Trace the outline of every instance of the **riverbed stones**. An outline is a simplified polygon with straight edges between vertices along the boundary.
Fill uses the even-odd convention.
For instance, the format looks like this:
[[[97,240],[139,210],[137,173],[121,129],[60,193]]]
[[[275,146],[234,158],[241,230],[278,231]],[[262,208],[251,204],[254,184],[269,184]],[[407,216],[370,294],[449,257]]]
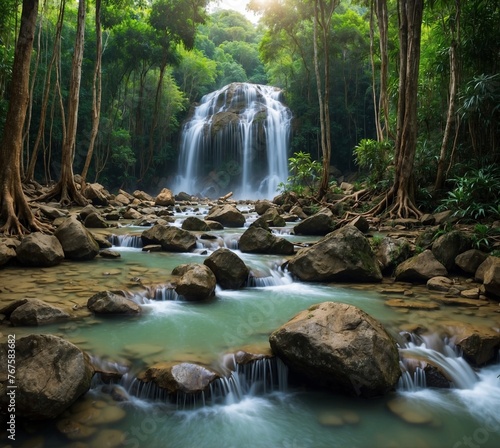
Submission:
[[[193,234],[186,230],[184,230],[174,226],[169,226],[161,224],[156,224],[152,227],[144,231],[141,235],[142,240],[144,245],[157,244],[161,244],[163,251],[176,252],[188,252],[192,250],[196,247],[196,238]]]
[[[437,239],[436,239],[432,245],[432,251],[437,260],[449,271],[450,271],[456,268],[455,259],[458,255],[472,248],[472,238],[463,232],[458,230],[453,230],[442,235]]]
[[[321,210],[317,213],[305,219],[294,226],[293,230],[294,234],[299,235],[307,235],[322,236],[326,235],[334,230],[336,223],[333,216],[332,212],[327,208]]]
[[[87,228],[107,228],[110,226],[109,225],[99,212],[93,212],[89,214],[88,214],[84,220],[84,226]]]
[[[105,315],[134,315],[139,314],[141,310],[140,306],[131,300],[127,299],[120,291],[101,291],[88,299],[87,304],[88,309],[96,314]]]
[[[437,260],[432,251],[428,249],[419,254],[408,259],[397,266],[395,273],[396,281],[415,283],[426,283],[431,278],[437,276],[447,276],[448,272],[446,268]]]
[[[450,278],[442,276],[437,276],[429,279],[426,284],[427,288],[428,289],[432,291],[444,292],[448,292],[453,285],[453,281]]]
[[[493,296],[495,299],[500,300],[500,258],[496,258],[496,260],[492,261],[490,265],[484,270],[483,284],[485,291],[488,295]]]
[[[271,231],[259,226],[250,226],[241,236],[239,242],[239,249],[245,253],[261,253],[266,254],[289,255],[294,254],[294,245],[289,241],[273,235]]]
[[[455,263],[457,267],[467,274],[474,275],[479,266],[488,258],[488,255],[484,252],[477,249],[471,249],[458,255],[455,259]]]
[[[205,219],[207,220],[216,221],[226,227],[236,228],[239,227],[243,227],[246,221],[244,215],[234,205],[228,204],[223,205],[218,205],[211,207]]]
[[[16,257],[16,248],[19,244],[19,241],[12,238],[0,238],[0,267],[10,263],[8,262]]]
[[[370,397],[384,394],[394,388],[400,376],[399,356],[395,340],[390,336],[380,323],[358,308],[352,305],[332,302],[323,302],[301,312],[277,330],[272,333],[269,340],[273,352],[289,367],[291,374],[299,376],[311,385],[324,387],[366,397]]]
[[[164,187],[156,197],[155,200],[155,205],[160,206],[166,207],[169,206],[174,206],[175,204],[175,198],[171,190],[165,188]]]
[[[500,333],[487,326],[481,325],[475,325],[471,323],[459,322],[454,321],[447,323],[447,327],[457,346],[461,349],[466,360],[474,365],[482,365],[495,359],[500,347]]]
[[[109,192],[107,192],[101,184],[95,183],[87,183],[82,193],[85,198],[90,200],[94,205],[107,206],[109,203]]]
[[[94,370],[88,356],[77,347],[64,339],[51,335],[39,335],[33,334],[16,340],[16,414],[17,418],[36,419],[49,419],[57,417],[80,397],[89,390]],[[0,403],[2,409],[7,409],[9,398],[7,386],[7,375],[0,377]],[[2,366],[7,366],[7,343],[0,344],[0,362]]]
[[[224,289],[240,289],[246,282],[249,275],[249,269],[243,261],[232,251],[226,248],[219,248],[204,260],[204,264],[210,268],[214,273],[220,287]]]
[[[201,231],[206,232],[211,230],[210,226],[203,220],[195,216],[188,216],[182,223],[182,229],[189,231]]]
[[[176,284],[175,291],[186,300],[195,301],[205,300],[213,297],[216,285],[216,277],[210,268],[203,264],[194,263],[188,265],[184,272]]]
[[[99,246],[93,236],[75,216],[70,216],[55,230],[54,235],[60,242],[64,252],[65,258],[76,261],[82,261],[91,260],[97,256],[99,252]]]
[[[404,238],[393,238],[388,236],[383,238],[377,246],[375,252],[379,264],[383,273],[392,273],[396,266],[410,257],[410,243]]]
[[[304,281],[341,281],[362,283],[367,282],[378,282],[382,280],[382,276],[379,265],[365,236],[355,226],[345,226],[329,234],[310,247],[301,249],[289,262],[288,267],[291,273]]]
[[[62,320],[69,319],[70,315],[65,311],[57,307],[38,299],[31,298],[29,299],[21,299],[10,305],[10,312],[5,313],[13,326],[35,326],[47,324]]]
[[[186,362],[180,364],[163,362],[155,364],[137,376],[139,380],[146,383],[152,382],[159,388],[164,390],[170,395],[175,395],[179,393],[192,394],[198,394],[209,389],[211,383],[220,377],[217,373],[207,368],[200,365]]]
[[[39,267],[48,267],[58,265],[64,258],[65,254],[62,245],[56,236],[50,235],[46,235],[40,232],[35,232],[23,237],[23,238],[20,244],[16,249],[16,256],[18,261],[24,266]]]

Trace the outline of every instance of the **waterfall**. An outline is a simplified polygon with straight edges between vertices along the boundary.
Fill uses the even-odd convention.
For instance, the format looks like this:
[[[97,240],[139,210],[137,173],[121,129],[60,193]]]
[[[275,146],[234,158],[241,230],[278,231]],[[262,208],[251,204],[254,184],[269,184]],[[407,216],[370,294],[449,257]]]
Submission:
[[[415,390],[421,388],[426,387],[426,380],[425,373],[423,369],[427,364],[434,367],[451,383],[452,387],[459,389],[472,389],[479,379],[476,373],[463,357],[458,354],[455,348],[444,341],[442,341],[435,337],[425,338],[412,335],[411,340],[406,343],[405,347],[399,349],[401,361],[402,376],[399,383],[399,390]]]
[[[108,237],[109,242],[115,247],[139,248],[143,247],[142,239],[140,235],[119,235],[113,234]]]
[[[193,116],[183,127],[179,157],[178,175],[172,189],[176,192],[185,192],[210,197],[218,197],[232,190],[235,198],[245,199],[272,198],[277,194],[278,184],[287,180],[288,174],[288,147],[290,134],[291,112],[280,100],[283,92],[275,87],[245,83],[233,83],[203,97],[201,103],[194,110]]]

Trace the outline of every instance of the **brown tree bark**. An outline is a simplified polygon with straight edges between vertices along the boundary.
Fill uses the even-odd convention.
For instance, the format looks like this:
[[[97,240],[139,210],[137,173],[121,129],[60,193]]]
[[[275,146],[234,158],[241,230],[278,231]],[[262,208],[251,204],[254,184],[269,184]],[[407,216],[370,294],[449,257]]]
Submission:
[[[9,108],[7,114],[2,141],[0,147],[0,158],[2,162],[0,166],[0,224],[1,222],[0,233],[19,235],[32,231],[39,231],[48,230],[48,227],[38,221],[33,214],[24,195],[21,180],[21,157],[23,128],[29,99],[29,71],[38,10],[38,0],[23,0],[23,7],[21,17],[21,21],[12,70],[12,81],[10,87]]]
[[[366,214],[378,214],[386,211],[390,216],[398,218],[420,217],[422,213],[418,209],[414,202],[413,168],[416,150],[417,136],[417,102],[421,33],[423,10],[423,0],[398,0],[399,37],[400,47],[400,65],[396,144],[395,153],[395,175],[394,184],[387,194],[384,200]]]
[[[85,187],[86,179],[92,158],[96,139],[99,127],[101,104],[102,80],[101,72],[102,50],[102,39],[101,16],[101,0],[96,0],[95,13],[96,41],[96,59],[93,77],[93,86],[92,95],[93,99],[92,110],[92,127],[90,137],[89,145],[85,162],[81,175],[82,181],[81,180],[82,191]]]
[[[88,202],[78,190],[73,178],[73,163],[75,147],[77,126],[82,63],[83,59],[85,20],[86,9],[85,0],[79,0],[77,29],[72,64],[72,68],[68,101],[66,132],[66,137],[64,141],[62,150],[60,179],[53,189],[41,197],[36,199],[40,201],[58,197],[62,206],[68,206],[73,202],[79,205],[86,205]]]
[[[56,61],[60,46],[62,28],[65,9],[65,0],[60,1],[59,13],[56,27],[56,31],[52,53],[47,70],[46,79],[41,107],[40,122],[28,167],[25,174],[25,181],[30,181],[34,180],[35,167],[39,149],[45,129],[45,125],[50,92],[51,90],[51,84],[52,68]]]
[[[38,9],[38,0],[23,0],[20,30],[15,52],[10,89],[9,106],[5,123],[3,137],[0,147],[0,158],[2,162],[0,166],[0,223],[1,221],[0,233],[15,234],[19,235],[31,231],[40,231],[49,229],[34,217],[22,189],[20,167],[22,144],[22,134],[29,98],[29,73]]]
[[[318,194],[318,199],[322,199],[328,191],[329,186],[329,182],[331,151],[331,130],[329,105],[330,97],[330,84],[329,80],[330,74],[329,60],[330,50],[329,41],[331,20],[333,13],[341,0],[315,0],[314,7],[314,17],[313,21],[314,31],[314,60],[318,97],[320,112],[321,144],[323,160],[322,161],[322,172]],[[321,35],[323,47],[323,61],[324,65],[323,70],[324,86],[321,80],[319,68],[318,39],[318,28],[321,28]]]
[[[455,0],[455,16],[454,21],[450,21],[450,26],[451,42],[449,50],[450,71],[449,90],[449,96],[446,123],[438,161],[437,171],[434,189],[439,190],[442,188],[445,180],[445,167],[447,156],[448,146],[452,133],[452,129],[456,121],[456,108],[458,88],[459,67],[458,48],[458,43],[460,39],[460,20],[461,4],[460,0]]]

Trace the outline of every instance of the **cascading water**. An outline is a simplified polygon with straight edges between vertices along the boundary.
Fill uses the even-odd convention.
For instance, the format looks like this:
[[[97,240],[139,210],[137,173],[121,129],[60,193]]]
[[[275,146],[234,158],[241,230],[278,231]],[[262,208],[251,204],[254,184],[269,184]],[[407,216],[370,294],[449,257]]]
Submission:
[[[178,175],[172,189],[176,192],[185,192],[210,197],[217,197],[232,191],[235,198],[250,199],[274,197],[277,192],[278,184],[286,181],[288,174],[288,153],[291,119],[291,112],[281,101],[282,91],[274,87],[247,83],[233,83],[205,96],[200,105],[195,108],[193,116],[183,127],[179,160]]]

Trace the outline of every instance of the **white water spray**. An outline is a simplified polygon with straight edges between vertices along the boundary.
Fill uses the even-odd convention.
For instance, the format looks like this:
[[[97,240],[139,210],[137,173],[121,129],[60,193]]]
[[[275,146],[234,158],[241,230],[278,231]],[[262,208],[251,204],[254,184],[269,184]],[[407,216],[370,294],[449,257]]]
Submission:
[[[235,198],[253,199],[274,197],[277,193],[278,183],[287,181],[288,173],[288,150],[291,120],[291,111],[279,101],[283,93],[275,87],[245,83],[233,83],[203,97],[201,104],[195,108],[193,116],[183,127],[179,160],[178,175],[172,189],[176,192],[183,192],[211,197],[216,197],[233,190]]]

